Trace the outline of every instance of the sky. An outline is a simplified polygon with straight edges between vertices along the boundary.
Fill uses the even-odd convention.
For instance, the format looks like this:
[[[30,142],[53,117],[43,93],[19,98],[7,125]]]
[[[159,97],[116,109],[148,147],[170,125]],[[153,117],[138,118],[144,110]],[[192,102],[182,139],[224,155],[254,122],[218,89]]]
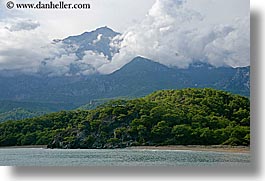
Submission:
[[[154,4],[155,0],[87,0],[64,0],[65,3],[89,3],[92,7],[89,9],[79,10],[31,10],[27,9],[19,10],[12,9],[10,10],[5,7],[5,3],[10,0],[1,0],[0,11],[0,19],[17,18],[23,18],[37,20],[41,25],[41,29],[52,39],[63,38],[67,37],[71,35],[79,34],[86,31],[90,31],[103,26],[107,26],[111,27],[115,31],[121,32],[125,31],[127,27],[141,20],[145,16],[147,12],[151,7]],[[41,0],[13,0],[14,2],[21,3],[31,3],[38,2]],[[52,0],[42,0],[42,2],[49,2]],[[62,0],[53,0],[54,3],[61,1]]]
[[[50,67],[56,65],[54,70],[63,75],[68,75],[71,64],[77,64],[95,61],[101,62],[95,68],[96,72],[107,74],[117,70],[137,56],[142,56],[153,60],[168,66],[175,66],[181,68],[186,68],[192,63],[197,61],[209,63],[217,67],[222,66],[227,66],[238,67],[250,65],[250,50],[249,0],[136,0],[65,0],[64,3],[89,3],[92,9],[84,10],[32,10],[26,9],[22,10],[8,9],[5,6],[7,0],[1,0],[0,7],[0,70],[13,70],[27,73],[38,72],[41,62],[48,57],[53,57]],[[81,34],[86,31],[90,31],[103,26],[107,26],[122,34],[114,39],[121,40],[119,44],[111,45],[119,49],[119,52],[113,56],[111,61],[106,61],[106,57],[99,56],[94,52],[87,52],[86,60],[78,60],[74,54],[70,54],[59,45],[51,44],[53,39],[61,39],[73,35]],[[28,3],[39,2],[39,0],[14,0],[14,2],[24,2]],[[50,0],[44,0],[41,2],[50,2]],[[88,71],[84,70],[81,74]]]

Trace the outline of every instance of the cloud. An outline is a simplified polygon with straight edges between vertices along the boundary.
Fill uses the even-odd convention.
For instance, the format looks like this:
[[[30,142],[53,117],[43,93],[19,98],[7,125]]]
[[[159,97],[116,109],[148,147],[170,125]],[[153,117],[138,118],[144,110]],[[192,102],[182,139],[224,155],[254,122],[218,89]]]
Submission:
[[[39,70],[40,73],[51,76],[60,76],[65,75],[63,76],[84,75],[88,75],[98,73],[97,69],[103,65],[109,63],[109,61],[101,52],[101,54],[91,51],[84,51],[85,56],[81,59],[77,56],[75,52],[70,52],[63,48],[63,45],[56,45],[58,49],[61,47],[61,53],[57,55],[54,55],[49,58],[47,58],[43,61],[41,63]]]
[[[141,23],[129,28],[124,34],[115,38],[122,40],[119,44],[114,45],[120,49],[118,54],[114,55],[113,60],[108,64],[104,65],[98,69],[102,73],[110,73],[120,68],[131,60],[136,56],[142,56],[151,59],[168,66],[175,66],[181,68],[187,68],[192,62],[207,62],[215,66],[248,66],[250,61],[249,58],[250,41],[249,32],[249,16],[236,19],[232,24],[220,24],[214,25],[208,22],[204,15],[188,6],[186,0],[157,0]]]
[[[41,32],[42,28],[39,22],[31,19],[16,18],[0,20],[0,71],[10,70],[19,71],[25,73],[41,73],[56,76],[87,75],[96,73],[109,74],[119,69],[137,56],[142,56],[172,67],[187,68],[192,62],[206,62],[216,66],[246,66],[250,64],[250,34],[249,15],[245,17],[241,16],[233,21],[223,24],[217,23],[213,24],[213,17],[209,18],[202,12],[198,10],[198,6],[194,6],[187,0],[156,0],[155,4],[151,8],[141,22],[129,27],[124,33],[115,37],[110,44],[111,48],[119,50],[110,60],[102,54],[92,51],[85,51],[82,58],[76,56],[77,45],[67,45],[59,41],[51,43],[52,42],[47,33]],[[95,44],[102,40],[102,35],[98,35],[93,42]]]
[[[75,45],[69,46],[60,41],[53,41],[49,39],[47,34],[41,31],[38,27],[40,26],[38,22],[26,19],[5,19],[4,21],[0,21],[0,72],[3,76],[6,72],[16,73],[35,74],[35,73],[48,75],[49,76],[62,76],[83,75],[87,75],[97,73],[97,69],[104,64],[109,63],[109,60],[102,54],[91,51],[85,51],[82,60],[76,54],[77,47]],[[101,36],[98,36],[95,41],[100,41]]]
[[[0,70],[15,70],[23,72],[37,72],[38,67],[40,62],[45,58],[45,55],[50,54],[52,47],[48,47],[45,45],[49,44],[49,40],[47,38],[41,31],[36,29],[32,26],[28,26],[31,21],[25,20],[25,24],[21,23],[22,19],[18,19],[18,26],[16,26],[15,20],[10,21],[6,20],[4,21],[0,21]]]
[[[6,26],[6,28],[10,31],[20,31],[25,30],[30,31],[28,30],[33,30],[40,26],[39,22],[28,19],[14,19],[16,20],[11,20],[11,21],[10,25]]]
[[[209,63],[218,66],[228,65],[233,67],[244,66],[248,66],[250,63],[250,27],[249,23],[250,21],[249,17],[244,17],[246,18],[237,19],[232,26],[218,26],[218,28],[222,30],[215,30],[220,31],[226,33],[223,35],[219,35],[212,41],[207,44],[204,49],[204,53]]]
[[[102,38],[102,34],[99,34],[97,37],[97,39],[93,41],[93,45],[94,44],[98,43],[101,39]]]

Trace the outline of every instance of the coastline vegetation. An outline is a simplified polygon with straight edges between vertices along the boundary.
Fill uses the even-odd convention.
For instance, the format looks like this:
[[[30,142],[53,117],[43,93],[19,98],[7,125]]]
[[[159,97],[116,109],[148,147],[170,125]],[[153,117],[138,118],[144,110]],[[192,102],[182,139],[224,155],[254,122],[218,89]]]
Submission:
[[[202,89],[192,88],[178,90],[165,90],[157,91],[144,97],[131,100],[112,100],[92,110],[85,110],[63,111],[42,116],[16,121],[8,121],[0,124],[0,146],[46,145],[50,148],[118,148],[134,146],[152,146],[175,145],[240,145],[249,146],[250,142],[250,102],[248,98],[218,90],[207,88]]]

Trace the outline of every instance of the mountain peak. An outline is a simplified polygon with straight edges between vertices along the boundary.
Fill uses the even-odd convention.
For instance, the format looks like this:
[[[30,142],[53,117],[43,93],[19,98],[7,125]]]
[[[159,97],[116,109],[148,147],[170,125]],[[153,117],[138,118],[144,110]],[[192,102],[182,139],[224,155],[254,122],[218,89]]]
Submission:
[[[113,54],[118,50],[115,49],[110,47],[110,45],[111,39],[120,34],[120,33],[114,31],[110,28],[106,26],[105,27],[101,27],[89,32],[85,32],[79,35],[72,36],[66,37],[68,38],[63,39],[63,43],[67,45],[67,47],[74,47],[75,52],[77,56],[81,59],[82,59],[85,54],[84,52],[90,50],[98,53],[102,53],[110,59],[111,59]],[[77,51],[76,49],[77,46]]]
[[[126,65],[136,64],[139,65],[139,64],[143,65],[146,64],[144,65],[156,64],[160,64],[152,60],[139,56],[138,56],[134,58]],[[161,65],[163,66],[162,63]]]
[[[106,26],[105,27],[101,27],[89,32],[85,32],[79,35],[71,36],[68,37],[63,40],[63,41],[67,43],[72,42],[80,42],[78,43],[85,41],[91,41],[97,38],[97,36],[101,34],[105,37],[109,37],[112,38],[120,33],[114,31],[110,28]]]
[[[124,72],[133,74],[137,74],[141,72],[155,72],[159,71],[163,72],[169,70],[169,68],[168,67],[164,65],[146,58],[139,56],[137,56],[128,63],[125,65],[120,69],[113,73],[114,74],[123,74]]]
[[[149,62],[155,62],[151,60],[143,57],[141,56],[135,56],[137,57],[133,58],[131,62],[140,62],[144,61]]]
[[[116,32],[107,26],[103,26],[105,27],[100,27],[95,30],[94,31],[95,32],[107,32],[118,33]],[[92,31],[92,32],[93,32],[93,31]]]

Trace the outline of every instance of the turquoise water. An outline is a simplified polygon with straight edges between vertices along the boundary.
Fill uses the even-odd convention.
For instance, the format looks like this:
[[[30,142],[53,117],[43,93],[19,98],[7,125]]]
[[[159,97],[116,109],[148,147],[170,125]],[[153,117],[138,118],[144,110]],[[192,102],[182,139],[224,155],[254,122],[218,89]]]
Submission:
[[[82,150],[78,149],[72,150],[49,149],[29,148],[19,148],[15,149],[0,149],[0,165],[3,166],[220,166],[218,165],[227,166],[246,166],[250,165],[250,154],[246,153],[228,153],[216,152],[194,151],[163,150],[125,149],[98,149]]]

